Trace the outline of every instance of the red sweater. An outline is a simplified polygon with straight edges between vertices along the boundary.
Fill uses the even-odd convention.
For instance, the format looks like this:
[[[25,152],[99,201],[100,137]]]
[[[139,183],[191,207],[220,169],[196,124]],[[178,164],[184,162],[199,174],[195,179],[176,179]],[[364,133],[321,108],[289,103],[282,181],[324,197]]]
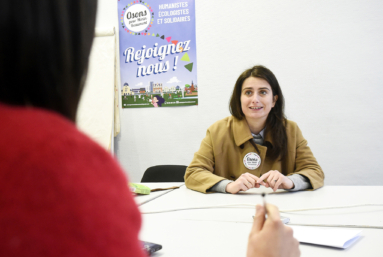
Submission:
[[[127,181],[121,169],[114,159],[102,148],[78,130],[73,123],[55,113],[35,108],[17,107],[0,104],[0,252],[0,256],[82,256],[144,256],[138,238],[141,220],[137,207],[129,191]]]

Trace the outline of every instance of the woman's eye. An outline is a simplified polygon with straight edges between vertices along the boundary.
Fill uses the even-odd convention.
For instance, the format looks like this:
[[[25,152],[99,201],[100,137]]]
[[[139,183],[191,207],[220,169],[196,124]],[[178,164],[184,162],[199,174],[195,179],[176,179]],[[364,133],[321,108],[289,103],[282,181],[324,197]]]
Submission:
[[[246,90],[245,95],[251,95],[253,93],[251,91],[247,91]]]
[[[261,96],[262,95],[266,95],[268,93],[265,91],[260,91]]]

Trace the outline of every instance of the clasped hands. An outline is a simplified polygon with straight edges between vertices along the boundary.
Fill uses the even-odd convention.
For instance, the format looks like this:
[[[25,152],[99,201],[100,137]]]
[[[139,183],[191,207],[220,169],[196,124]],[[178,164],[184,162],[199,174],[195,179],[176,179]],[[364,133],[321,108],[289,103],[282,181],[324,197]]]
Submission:
[[[259,178],[253,174],[247,173],[242,174],[236,181],[229,183],[226,187],[226,192],[234,194],[240,191],[246,191],[252,188],[259,188],[261,185],[267,188],[272,188],[274,192],[278,189],[290,189],[294,187],[294,183],[287,177],[282,174],[276,170],[271,170],[264,174]]]

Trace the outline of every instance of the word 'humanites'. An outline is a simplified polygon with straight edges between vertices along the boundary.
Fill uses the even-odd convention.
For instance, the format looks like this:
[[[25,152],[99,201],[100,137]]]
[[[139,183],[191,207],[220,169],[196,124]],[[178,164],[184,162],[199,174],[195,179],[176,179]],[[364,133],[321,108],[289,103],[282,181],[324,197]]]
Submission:
[[[184,8],[188,7],[188,2],[178,2],[180,3],[164,4],[159,5],[159,9],[161,10],[162,9],[167,9],[180,8]]]

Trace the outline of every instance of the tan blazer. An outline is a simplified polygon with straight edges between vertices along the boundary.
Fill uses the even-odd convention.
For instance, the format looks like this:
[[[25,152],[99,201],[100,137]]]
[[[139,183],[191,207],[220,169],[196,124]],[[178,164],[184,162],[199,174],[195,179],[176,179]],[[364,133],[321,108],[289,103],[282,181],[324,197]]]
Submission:
[[[277,170],[286,175],[299,174],[303,175],[309,179],[313,189],[317,189],[323,186],[324,180],[324,174],[321,168],[318,164],[300,130],[296,123],[292,121],[287,121],[286,128],[288,143],[288,154],[286,158],[286,170],[282,170],[282,163],[277,160],[273,160],[266,155],[267,146],[257,145],[260,152],[261,162],[260,166],[256,170],[251,170],[245,167],[243,160],[245,155],[250,152],[256,152],[256,150],[249,140],[253,138],[246,120],[239,120],[232,116],[226,118],[218,121],[208,128],[206,135],[202,142],[199,150],[195,153],[194,157],[185,174],[185,183],[188,188],[205,193],[209,189],[218,182],[225,179],[235,180],[242,174],[248,172],[258,177],[271,170]],[[272,145],[272,138],[266,133],[264,141],[269,141]]]

